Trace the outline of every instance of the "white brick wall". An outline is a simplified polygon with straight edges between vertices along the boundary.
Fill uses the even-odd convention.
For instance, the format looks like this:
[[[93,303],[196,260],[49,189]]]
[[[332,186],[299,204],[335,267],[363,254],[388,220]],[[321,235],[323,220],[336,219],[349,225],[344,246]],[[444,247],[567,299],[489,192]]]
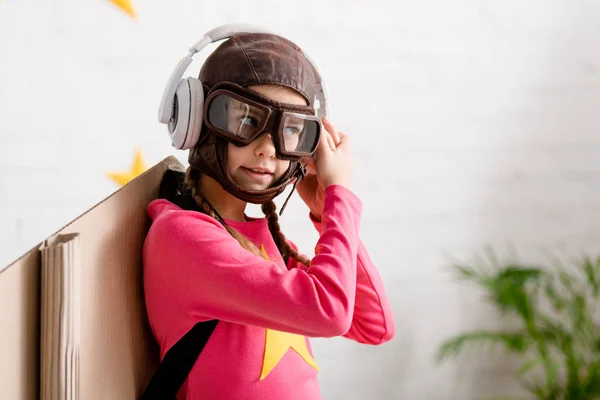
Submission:
[[[140,21],[134,23],[105,1],[81,2],[70,0],[39,2],[4,0],[0,5],[0,264],[5,265],[115,189],[104,173],[129,168],[134,147],[141,147],[150,165],[173,153],[185,162],[185,154],[171,150],[165,131],[156,121],[158,102],[165,82],[176,62],[205,31],[221,23],[244,21],[270,25],[307,49],[319,62],[329,81],[334,122],[355,139],[355,190],[365,204],[362,235],[385,280],[399,326],[396,340],[377,349],[340,339],[314,343],[322,371],[320,375],[325,399],[472,399],[514,388],[510,361],[498,358],[463,359],[437,368],[431,359],[441,339],[495,317],[471,289],[450,282],[447,271],[449,257],[470,258],[488,244],[503,250],[512,245],[524,259],[540,260],[542,248],[578,256],[583,250],[595,253],[600,236],[600,162],[600,3],[590,0],[486,2],[482,0],[370,1],[213,1],[136,1]],[[308,253],[317,240],[299,198],[293,199],[282,221],[286,233]]]

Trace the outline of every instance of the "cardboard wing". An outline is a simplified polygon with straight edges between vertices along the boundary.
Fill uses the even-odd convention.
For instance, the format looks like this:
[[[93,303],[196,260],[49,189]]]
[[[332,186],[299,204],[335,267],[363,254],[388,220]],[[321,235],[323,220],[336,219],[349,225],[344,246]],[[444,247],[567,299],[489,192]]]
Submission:
[[[74,400],[79,399],[79,362],[81,323],[81,271],[80,234],[74,234],[58,235],[46,241],[40,249],[42,257],[41,270],[41,291],[40,362],[41,366],[40,383],[40,400],[50,400],[55,399]]]
[[[147,204],[157,197],[162,176],[169,167],[184,169],[176,158],[168,157],[68,224],[0,272],[0,399],[24,399],[53,398],[131,400],[140,396],[158,365],[158,349],[148,325],[143,295],[141,251],[150,222],[147,212]],[[48,390],[64,394],[56,397],[48,394]]]

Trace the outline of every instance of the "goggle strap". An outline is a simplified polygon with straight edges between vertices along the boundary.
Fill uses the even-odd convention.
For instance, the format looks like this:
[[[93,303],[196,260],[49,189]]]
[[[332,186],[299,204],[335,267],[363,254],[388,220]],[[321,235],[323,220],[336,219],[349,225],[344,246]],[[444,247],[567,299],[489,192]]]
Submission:
[[[294,174],[299,177],[296,178],[294,182],[292,189],[290,193],[286,199],[279,213],[279,216],[281,216],[288,202],[295,190],[297,183],[304,178],[306,174],[306,170],[304,166],[303,165],[299,163],[298,171]]]

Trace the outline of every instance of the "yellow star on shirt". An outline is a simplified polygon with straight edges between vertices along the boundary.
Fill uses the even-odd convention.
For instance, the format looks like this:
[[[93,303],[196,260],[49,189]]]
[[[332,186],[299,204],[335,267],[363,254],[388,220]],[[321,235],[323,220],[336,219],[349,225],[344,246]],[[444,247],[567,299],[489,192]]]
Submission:
[[[263,380],[275,367],[291,347],[305,362],[314,368],[318,371],[319,369],[314,359],[310,353],[307,346],[305,337],[300,335],[268,329],[266,329],[265,349],[264,356],[263,365],[261,373],[260,380]]]
[[[138,149],[135,153],[134,160],[131,171],[121,172],[113,172],[107,174],[113,180],[122,186],[123,186],[144,172],[148,169],[143,159],[141,151]]]
[[[132,4],[130,0],[110,0],[111,4],[112,3],[118,7],[123,11],[135,19],[136,17],[135,11]]]
[[[265,346],[263,365],[261,373],[260,380],[263,380],[275,367],[287,352],[290,348],[303,358],[306,363],[318,370],[316,362],[310,353],[307,346],[305,337],[300,335],[268,329],[266,329]],[[270,259],[263,244],[260,248],[261,253],[266,260]]]

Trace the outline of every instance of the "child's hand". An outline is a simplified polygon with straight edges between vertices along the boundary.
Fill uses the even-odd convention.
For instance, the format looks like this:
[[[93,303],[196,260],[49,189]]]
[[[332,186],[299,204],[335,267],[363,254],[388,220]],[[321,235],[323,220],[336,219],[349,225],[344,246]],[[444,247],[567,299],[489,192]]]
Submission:
[[[315,158],[303,158],[302,163],[306,165],[307,175],[297,186],[298,193],[314,215],[318,218],[322,217],[323,201],[323,194],[326,187],[333,184],[343,185],[349,188],[351,170],[350,141],[348,136],[336,130],[329,120],[323,117],[324,128],[322,132],[319,144],[315,154]]]
[[[320,184],[325,188],[333,184],[348,186],[350,185],[351,166],[350,147],[350,140],[348,136],[336,130],[329,120],[324,117],[323,122],[325,128],[322,133],[318,147],[315,153],[314,168]]]

